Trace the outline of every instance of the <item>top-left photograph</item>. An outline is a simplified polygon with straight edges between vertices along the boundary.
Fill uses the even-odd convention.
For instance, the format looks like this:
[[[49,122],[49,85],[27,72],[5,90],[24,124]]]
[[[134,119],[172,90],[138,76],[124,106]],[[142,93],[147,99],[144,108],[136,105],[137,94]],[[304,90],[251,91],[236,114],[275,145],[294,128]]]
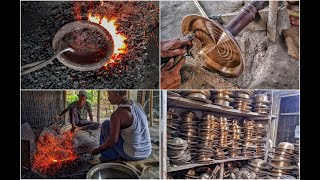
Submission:
[[[155,1],[62,1],[21,1],[21,89],[159,89],[159,2]]]

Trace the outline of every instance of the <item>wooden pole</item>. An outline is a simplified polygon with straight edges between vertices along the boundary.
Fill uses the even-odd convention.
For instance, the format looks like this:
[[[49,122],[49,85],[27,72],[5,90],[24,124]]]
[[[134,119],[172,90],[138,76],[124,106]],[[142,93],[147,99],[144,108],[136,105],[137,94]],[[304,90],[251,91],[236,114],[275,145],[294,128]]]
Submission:
[[[224,162],[223,162],[221,163],[220,164],[220,170],[219,179],[223,179],[224,175]]]
[[[274,42],[276,41],[277,31],[277,23],[278,19],[277,15],[278,11],[278,1],[270,0],[269,1],[269,11],[267,25],[267,35],[270,39],[270,40]]]
[[[160,90],[161,97],[160,95],[161,102],[160,111],[161,115],[160,128],[161,141],[160,146],[161,152],[160,150],[161,156],[160,165],[161,179],[167,179],[167,160],[166,162],[167,156],[167,91],[165,90],[161,91]]]
[[[142,96],[141,101],[141,105],[144,106],[145,102],[145,97],[146,93],[147,92],[143,91],[142,92],[141,98]]]
[[[98,95],[97,99],[98,97],[97,102],[97,122],[100,122],[100,102],[101,94],[99,93],[101,93],[99,89],[98,91]]]
[[[149,114],[150,126],[153,126],[153,93],[152,89],[149,93]]]
[[[64,105],[64,109],[68,108],[67,107],[67,91],[63,91],[63,97]],[[63,116],[65,123],[66,125],[67,123],[67,114],[66,112]]]

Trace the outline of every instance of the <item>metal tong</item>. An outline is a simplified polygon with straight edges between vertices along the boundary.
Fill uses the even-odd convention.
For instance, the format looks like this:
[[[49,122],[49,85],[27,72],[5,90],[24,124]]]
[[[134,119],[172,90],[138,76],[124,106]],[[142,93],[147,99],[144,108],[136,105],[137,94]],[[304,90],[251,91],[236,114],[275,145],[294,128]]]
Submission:
[[[46,66],[52,62],[56,57],[63,53],[68,51],[75,52],[75,50],[69,47],[68,48],[62,49],[62,50],[58,52],[54,55],[48,60],[45,60],[32,63],[21,66],[21,76],[32,72],[42,68]],[[27,69],[28,68],[30,69]],[[25,70],[26,69],[28,70]]]

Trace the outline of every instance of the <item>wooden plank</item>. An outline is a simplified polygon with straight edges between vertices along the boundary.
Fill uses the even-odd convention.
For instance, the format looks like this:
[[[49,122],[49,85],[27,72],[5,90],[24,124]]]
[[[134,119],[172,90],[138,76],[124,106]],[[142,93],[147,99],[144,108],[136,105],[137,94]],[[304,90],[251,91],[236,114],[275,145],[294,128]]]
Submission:
[[[168,172],[180,171],[181,170],[197,167],[204,166],[208,165],[217,164],[233,161],[249,160],[259,158],[261,158],[261,156],[258,156],[254,157],[241,157],[231,158],[223,160],[213,160],[212,162],[206,163],[194,163],[183,165],[173,167],[169,167],[168,170]]]
[[[267,115],[263,115],[253,112],[244,112],[234,109],[228,109],[212,104],[207,104],[202,102],[190,100],[186,98],[180,97],[168,97],[168,105],[178,107],[190,109],[204,111],[208,111],[217,113],[226,114],[232,116],[237,116],[250,117],[250,119],[257,120],[268,120],[270,117]]]

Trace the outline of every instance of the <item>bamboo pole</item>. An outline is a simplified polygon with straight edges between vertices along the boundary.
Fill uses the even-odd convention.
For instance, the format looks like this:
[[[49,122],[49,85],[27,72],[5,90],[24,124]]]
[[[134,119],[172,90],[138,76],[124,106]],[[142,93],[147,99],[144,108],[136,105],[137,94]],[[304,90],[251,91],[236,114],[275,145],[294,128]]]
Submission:
[[[142,96],[141,101],[141,105],[144,106],[145,102],[145,97],[146,93],[147,92],[143,91],[142,92],[141,98]]]
[[[100,103],[101,93],[99,89],[98,91],[98,95],[97,99],[98,97],[97,102],[97,122],[100,122]]]

